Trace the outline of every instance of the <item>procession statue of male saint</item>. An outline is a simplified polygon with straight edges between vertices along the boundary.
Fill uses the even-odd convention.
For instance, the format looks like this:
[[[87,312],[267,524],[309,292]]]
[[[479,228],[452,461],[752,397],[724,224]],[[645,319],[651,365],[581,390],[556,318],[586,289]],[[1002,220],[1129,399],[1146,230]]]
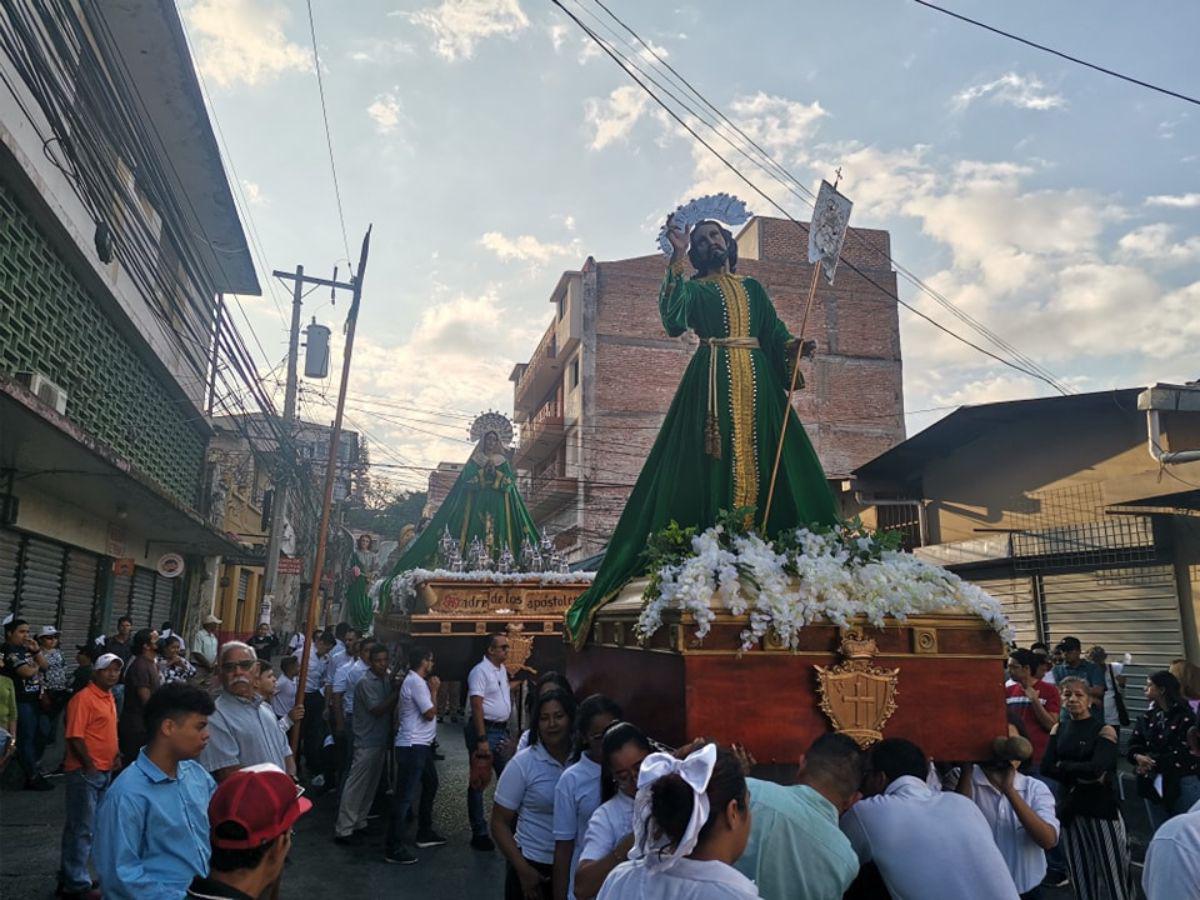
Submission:
[[[494,560],[498,560],[506,547],[519,560],[523,542],[535,546],[539,539],[537,529],[518,489],[507,449],[513,438],[513,425],[504,414],[488,412],[476,418],[471,427],[471,438],[478,443],[447,496],[427,525],[389,570],[379,590],[380,609],[388,609],[392,580],[402,572],[418,568],[434,568],[447,565],[448,560],[439,558],[440,541],[447,531],[456,541],[461,555],[465,558],[476,537]]]
[[[643,574],[641,560],[648,536],[673,522],[703,530],[714,525],[720,512],[754,507],[759,528],[785,414],[788,424],[766,531],[769,536],[802,525],[833,525],[840,518],[820,463],[794,410],[787,406],[786,396],[800,342],[789,334],[760,282],[737,274],[737,244],[731,232],[715,220],[701,220],[692,227],[681,226],[673,213],[664,226],[672,255],[659,294],[659,310],[666,333],[675,337],[690,329],[701,339],[611,538],[592,587],[577,599],[566,615],[566,631],[577,648],[586,640],[593,615],[632,578]],[[688,261],[696,274],[687,276]]]
[[[349,581],[344,600],[345,618],[354,628],[362,632],[370,627],[373,619],[373,604],[368,594],[369,586],[375,575],[380,555],[376,552],[371,534],[364,532],[355,539],[348,566]]]

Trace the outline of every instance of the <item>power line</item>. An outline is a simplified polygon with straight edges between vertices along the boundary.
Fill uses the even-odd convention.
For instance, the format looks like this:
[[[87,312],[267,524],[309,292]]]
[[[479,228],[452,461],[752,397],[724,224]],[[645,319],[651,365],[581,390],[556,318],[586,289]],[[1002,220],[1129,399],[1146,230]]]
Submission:
[[[337,209],[343,242],[347,260],[351,259],[339,181],[336,166],[322,77],[315,23],[311,0],[306,0],[307,14],[310,27],[314,64],[319,91],[320,102]]]
[[[732,173],[771,206],[807,234],[807,227],[792,216],[789,212],[745,175],[656,94],[647,85],[605,41],[583,22],[559,0],[550,0],[557,6],[583,30],[644,91],[674,120],[711,153]],[[1067,392],[1051,378],[1022,366],[993,352],[962,336],[904,300],[881,284],[844,257],[839,256],[841,264],[852,271],[895,302],[954,339],[1007,367],[1045,383],[1061,393]]]
[[[951,17],[1066,60],[1119,79],[1196,105],[1200,105],[1199,99],[1135,78],[1087,61],[1039,43],[952,11],[925,0],[913,0],[918,4]]]
[[[656,79],[634,60],[612,47],[618,54],[692,115],[701,121],[729,146],[803,202],[815,202],[816,196],[811,190],[689,82],[650,44],[600,0],[593,0],[617,25],[636,39],[645,52],[670,74],[670,79],[711,111],[726,125],[757,151],[757,158],[729,138],[718,126]],[[846,238],[864,247],[870,252],[885,257],[899,275],[989,341],[1011,355],[1025,367],[1043,375],[1055,389],[1064,394],[1073,392],[1058,381],[1056,376],[969,314],[959,308],[890,255],[868,245],[862,236],[851,229]],[[581,10],[638,55],[644,55],[583,5],[583,0],[574,0]]]

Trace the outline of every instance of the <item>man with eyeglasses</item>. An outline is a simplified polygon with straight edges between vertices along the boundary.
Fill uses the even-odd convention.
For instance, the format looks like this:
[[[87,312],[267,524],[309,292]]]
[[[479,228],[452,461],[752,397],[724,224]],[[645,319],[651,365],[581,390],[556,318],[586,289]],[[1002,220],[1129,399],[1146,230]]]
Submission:
[[[498,779],[507,760],[501,752],[501,745],[509,736],[509,721],[511,714],[511,693],[505,664],[509,648],[509,640],[506,634],[491,635],[484,658],[472,669],[468,677],[468,720],[464,731],[468,752],[473,756],[488,756]],[[471,847],[484,852],[494,850],[494,843],[488,835],[488,827],[483,808],[483,791],[468,787],[468,811],[472,834]]]
[[[219,783],[241,768],[269,763],[279,767],[294,777],[295,765],[287,739],[269,708],[260,702],[255,692],[255,678],[258,659],[254,649],[243,642],[231,641],[222,646],[217,662],[217,669],[222,688],[215,699],[215,711],[209,719],[210,740],[198,760]]]

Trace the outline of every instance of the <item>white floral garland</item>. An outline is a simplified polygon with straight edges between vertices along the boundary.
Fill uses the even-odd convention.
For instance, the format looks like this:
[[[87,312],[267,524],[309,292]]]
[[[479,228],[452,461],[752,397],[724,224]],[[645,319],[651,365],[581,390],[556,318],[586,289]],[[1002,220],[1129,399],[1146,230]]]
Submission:
[[[800,551],[781,552],[754,532],[723,540],[724,530],[718,525],[692,538],[693,555],[677,565],[665,565],[660,571],[657,597],[650,590],[635,629],[643,641],[660,628],[664,611],[672,609],[693,613],[698,639],[709,633],[718,605],[734,615],[749,615],[749,627],[741,633],[743,650],[756,646],[770,631],[791,649],[797,649],[800,629],[817,621],[846,626],[856,617],[864,617],[874,626],[883,627],[887,618],[903,620],[909,616],[957,608],[975,613],[989,623],[1008,644],[1016,638],[999,601],[975,585],[942,568],[921,561],[909,553],[887,550],[862,558],[872,547],[872,539],[840,532],[815,533],[801,527],[794,534]],[[709,605],[714,596],[720,603]]]
[[[411,604],[417,595],[417,589],[420,584],[430,581],[472,582],[498,585],[535,583],[542,585],[590,585],[595,577],[595,572],[580,571],[563,573],[557,572],[525,572],[503,573],[487,570],[461,572],[442,569],[431,570],[419,568],[403,572],[393,580],[390,592],[393,604],[398,604],[400,609],[411,610]],[[371,586],[369,594],[378,608],[379,591],[385,579],[380,579]]]

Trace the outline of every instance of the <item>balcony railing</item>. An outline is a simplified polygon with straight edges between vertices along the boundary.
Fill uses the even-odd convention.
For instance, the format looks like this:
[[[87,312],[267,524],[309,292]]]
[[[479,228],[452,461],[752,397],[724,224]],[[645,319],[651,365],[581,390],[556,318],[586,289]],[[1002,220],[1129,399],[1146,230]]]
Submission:
[[[523,412],[527,414],[538,406],[547,392],[562,376],[562,362],[557,357],[556,334],[555,328],[551,326],[543,336],[516,385],[514,391],[514,404],[519,416]]]
[[[558,510],[576,498],[577,494],[578,481],[577,477],[554,474],[548,474],[535,477],[530,482],[528,506],[532,515],[538,520]]]

